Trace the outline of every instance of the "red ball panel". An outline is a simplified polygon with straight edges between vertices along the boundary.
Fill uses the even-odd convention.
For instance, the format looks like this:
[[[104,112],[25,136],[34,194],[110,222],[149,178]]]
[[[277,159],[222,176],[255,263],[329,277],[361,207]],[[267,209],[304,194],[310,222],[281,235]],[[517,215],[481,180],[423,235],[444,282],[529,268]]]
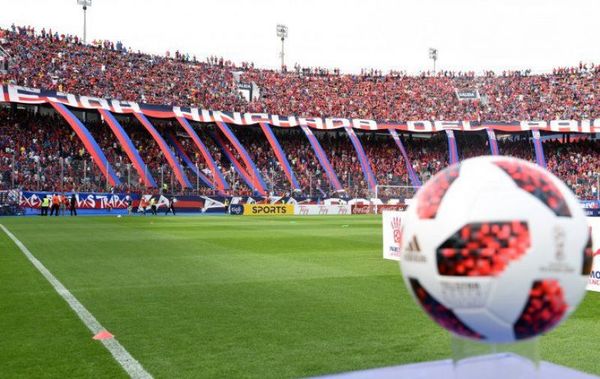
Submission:
[[[422,219],[431,219],[435,218],[439,207],[444,196],[454,181],[458,178],[460,167],[459,165],[454,165],[443,170],[430,179],[421,189],[418,194],[417,216]]]
[[[472,223],[464,226],[455,233],[437,248],[436,253],[438,271],[440,275],[455,276],[495,276],[503,272],[510,262],[518,259],[525,254],[531,245],[529,229],[526,222],[516,220],[507,222]]]
[[[558,281],[551,279],[535,281],[530,291],[528,301],[522,313],[517,321],[514,325],[514,331],[516,339],[525,339],[545,332],[551,329],[560,322],[568,308],[563,291]]]
[[[556,216],[563,217],[571,217],[571,213],[562,194],[546,172],[540,170],[518,161],[510,160],[493,162],[507,173],[520,188],[533,195],[552,210]]]

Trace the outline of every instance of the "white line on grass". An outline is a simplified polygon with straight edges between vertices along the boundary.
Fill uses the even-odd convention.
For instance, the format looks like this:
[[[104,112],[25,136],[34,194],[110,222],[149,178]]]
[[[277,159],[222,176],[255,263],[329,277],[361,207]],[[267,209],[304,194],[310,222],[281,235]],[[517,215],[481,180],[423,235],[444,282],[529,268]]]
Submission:
[[[65,300],[90,331],[95,335],[105,329],[96,319],[74,296],[27,248],[24,244],[13,235],[4,225],[0,224],[0,227],[6,234],[19,248],[22,252],[54,288],[59,295]],[[107,348],[114,358],[127,373],[133,378],[153,378],[142,366],[115,338],[111,339],[101,340],[102,344]]]

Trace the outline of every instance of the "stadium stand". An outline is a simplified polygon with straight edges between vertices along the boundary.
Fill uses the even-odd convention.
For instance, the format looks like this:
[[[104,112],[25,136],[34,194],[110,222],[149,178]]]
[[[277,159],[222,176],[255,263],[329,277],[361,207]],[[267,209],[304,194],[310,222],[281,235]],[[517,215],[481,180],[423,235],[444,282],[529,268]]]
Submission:
[[[304,116],[363,118],[381,120],[489,120],[502,121],[600,118],[600,67],[593,64],[557,69],[550,74],[536,75],[526,72],[485,73],[482,77],[471,73],[440,72],[411,76],[398,72],[363,71],[360,75],[345,75],[336,70],[294,68],[292,72],[256,69],[253,64],[236,65],[212,56],[205,63],[178,51],[171,57],[151,55],[126,49],[121,42],[97,41],[85,46],[77,37],[44,30],[37,33],[33,28],[13,26],[10,30],[0,30],[0,46],[3,52],[0,64],[0,83],[157,104],[198,106],[208,109]],[[47,108],[42,112],[5,107],[0,110],[0,189],[18,188],[54,191],[143,191],[145,186],[114,135],[98,118],[85,123],[123,183],[121,187],[111,188],[79,140],[63,120]],[[600,142],[589,136],[578,138],[562,135],[549,135],[544,142],[548,168],[563,179],[582,198],[598,198],[598,181],[600,162]],[[336,192],[302,131],[273,128],[300,186],[299,190],[303,195],[325,196]],[[355,151],[346,132],[336,131],[315,133],[345,190],[345,197],[366,197],[371,195]],[[402,156],[387,133],[359,132],[359,136],[378,183],[386,185],[411,185]],[[270,193],[290,193],[292,189],[284,171],[260,128],[233,128],[234,133],[248,152]],[[250,183],[235,167],[225,152],[229,150],[235,162],[244,160],[216,126],[203,124],[198,132],[231,187],[227,195],[252,195],[256,189],[256,174],[249,173]],[[447,139],[442,133],[420,136],[405,133],[402,137],[412,166],[420,180],[425,180],[448,164]],[[161,189],[180,191],[172,169],[154,141],[134,118],[125,117],[120,121]],[[174,150],[175,140],[193,165],[187,164],[179,153],[178,161],[195,188],[180,192],[214,194],[194,173],[194,165],[210,179],[214,175],[190,141],[172,121],[162,121],[155,124]],[[501,153],[534,161],[533,146],[528,134],[500,135],[497,142]],[[490,153],[485,134],[460,132],[456,135],[460,159]],[[247,100],[237,92],[238,82],[256,84],[261,96]],[[461,101],[456,91],[477,89],[477,100]]]
[[[325,70],[297,70],[291,73],[257,69],[247,63],[240,66],[213,57],[203,63],[178,52],[171,58],[134,52],[108,40],[85,46],[77,37],[44,30],[37,34],[33,28],[13,26],[12,31],[4,30],[1,46],[10,56],[7,72],[0,76],[1,82],[95,96],[156,104],[199,106],[208,109],[304,116],[363,118],[379,120],[484,120],[507,121],[516,120],[591,119],[600,117],[600,66],[583,63],[573,68],[557,68],[552,74],[534,75],[526,71],[503,72],[499,75],[489,72],[482,76],[469,73],[443,71],[434,75],[426,72],[414,77],[395,72],[384,75],[378,70],[360,75],[343,75]],[[237,92],[233,71],[244,71],[239,80],[247,83],[256,82],[262,94],[256,101],[246,102]],[[477,88],[481,98],[476,101],[459,101],[456,90]]]

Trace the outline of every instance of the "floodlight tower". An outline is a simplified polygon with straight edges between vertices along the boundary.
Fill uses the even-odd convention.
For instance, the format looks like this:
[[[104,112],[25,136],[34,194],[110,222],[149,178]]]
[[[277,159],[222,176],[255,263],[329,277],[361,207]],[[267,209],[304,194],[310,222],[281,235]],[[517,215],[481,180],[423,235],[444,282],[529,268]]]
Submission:
[[[280,55],[281,59],[281,67],[283,71],[284,65],[284,42],[288,35],[288,28],[287,26],[282,24],[278,24],[276,28],[277,32],[277,36],[281,39],[281,51]]]
[[[435,48],[429,48],[429,58],[433,60],[433,71],[435,75],[436,69],[436,63],[438,56],[438,50]]]
[[[92,3],[92,0],[77,0],[77,4],[82,6],[84,15],[84,28],[83,39],[83,43],[86,44],[86,12],[88,7],[91,7]]]

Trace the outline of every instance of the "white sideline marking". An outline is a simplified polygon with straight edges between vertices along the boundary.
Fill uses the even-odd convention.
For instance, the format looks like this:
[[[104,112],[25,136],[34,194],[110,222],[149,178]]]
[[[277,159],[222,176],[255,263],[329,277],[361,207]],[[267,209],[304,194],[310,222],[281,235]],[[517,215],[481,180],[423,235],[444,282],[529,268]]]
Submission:
[[[4,225],[0,224],[0,227],[6,234],[19,248],[22,252],[55,289],[58,294],[62,297],[90,331],[95,335],[105,329],[96,319],[72,294],[28,249],[25,245],[14,236]],[[113,339],[101,340],[102,343],[120,365],[127,373],[132,378],[148,379],[152,377],[142,366],[114,337]]]

